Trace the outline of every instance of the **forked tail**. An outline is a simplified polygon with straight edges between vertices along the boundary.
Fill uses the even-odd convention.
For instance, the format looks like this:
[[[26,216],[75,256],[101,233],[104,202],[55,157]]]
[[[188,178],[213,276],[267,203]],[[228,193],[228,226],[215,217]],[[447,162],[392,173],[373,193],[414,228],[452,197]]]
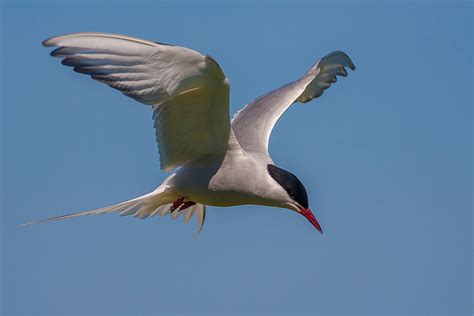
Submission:
[[[97,209],[59,216],[49,218],[30,222],[19,225],[22,226],[71,218],[87,215],[98,215],[108,213],[117,213],[121,216],[125,216],[132,215],[137,218],[143,219],[154,216],[158,214],[162,216],[170,214],[172,219],[177,219],[180,215],[184,215],[184,222],[187,224],[195,213],[198,223],[198,227],[197,234],[201,231],[205,218],[206,206],[201,204],[196,203],[184,209],[176,207],[176,196],[166,191],[165,187],[161,186],[154,191],[144,195],[121,203]]]

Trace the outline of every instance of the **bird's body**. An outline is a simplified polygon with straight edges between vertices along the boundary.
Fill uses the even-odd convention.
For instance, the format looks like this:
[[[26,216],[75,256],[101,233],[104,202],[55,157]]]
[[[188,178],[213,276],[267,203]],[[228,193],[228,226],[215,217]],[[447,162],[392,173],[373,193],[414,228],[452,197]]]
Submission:
[[[221,163],[217,161],[203,162],[203,165],[185,167],[181,168],[169,179],[169,183],[178,196],[184,196],[188,199],[202,204],[216,206],[233,206],[246,204],[250,204],[272,206],[280,206],[273,197],[278,193],[285,194],[284,190],[281,189],[269,175],[267,169],[267,164],[263,163],[251,155],[247,155],[242,152],[226,155]],[[260,180],[258,181],[249,181],[250,176]]]
[[[261,97],[248,104],[230,120],[229,111],[229,81],[216,61],[211,57],[186,48],[147,41],[126,36],[102,33],[79,33],[54,37],[43,42],[44,46],[58,46],[50,55],[63,58],[62,63],[118,90],[130,97],[152,108],[162,170],[176,170],[154,191],[134,199],[104,208],[52,218],[40,221],[54,220],[86,215],[93,215],[113,212],[142,218],[170,214],[174,219],[183,213],[186,223],[194,213],[198,218],[199,231],[204,221],[206,205],[219,206],[232,206],[250,204],[285,208],[302,214],[321,232],[321,228],[308,206],[308,197],[303,184],[291,173],[276,166],[268,154],[268,142],[273,127],[281,115],[295,102],[305,103],[318,96],[336,80],[336,75],[347,75],[344,67],[355,68],[349,58],[343,52],[334,52],[326,56],[317,63],[301,78]]]

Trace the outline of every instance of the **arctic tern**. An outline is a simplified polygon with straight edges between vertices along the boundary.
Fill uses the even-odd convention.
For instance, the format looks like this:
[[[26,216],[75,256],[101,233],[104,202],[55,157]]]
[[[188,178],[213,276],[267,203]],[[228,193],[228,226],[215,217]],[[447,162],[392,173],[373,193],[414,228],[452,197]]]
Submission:
[[[50,55],[63,59],[61,64],[72,67],[76,72],[88,75],[97,80],[150,107],[152,111],[162,171],[175,170],[154,191],[139,197],[114,205],[98,209],[31,222],[27,224],[70,218],[85,215],[115,213],[143,218],[170,214],[173,219],[183,214],[186,224],[195,214],[198,220],[198,232],[202,229],[207,205],[224,207],[248,204],[285,208],[303,215],[322,234],[322,229],[309,207],[307,192],[301,181],[293,174],[275,165],[268,152],[268,145],[271,132],[279,117],[294,103],[306,103],[319,96],[336,81],[336,76],[348,76],[345,67],[355,70],[355,66],[347,55],[340,51],[332,52],[321,59],[300,78],[254,100],[239,111],[231,121],[229,114],[229,81],[220,66],[211,56],[201,54],[188,48],[148,41],[127,36],[103,33],[76,33],[49,38],[42,43],[47,47],[57,47]]]

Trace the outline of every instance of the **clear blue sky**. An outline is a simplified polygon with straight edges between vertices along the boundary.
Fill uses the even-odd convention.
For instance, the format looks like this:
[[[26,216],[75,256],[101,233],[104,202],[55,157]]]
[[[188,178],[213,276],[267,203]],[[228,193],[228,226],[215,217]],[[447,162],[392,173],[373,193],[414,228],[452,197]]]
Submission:
[[[2,241],[2,315],[204,314],[378,314],[470,314],[472,306],[472,2],[364,3],[268,3],[200,4],[93,2],[18,4],[2,4],[1,37]],[[272,133],[270,151],[276,163],[298,175],[308,190],[310,203],[326,233],[321,236],[303,217],[282,209],[248,206],[229,208],[209,207],[203,233],[195,240],[195,220],[189,225],[159,217],[144,221],[110,215],[18,228],[18,224],[35,219],[103,206],[140,195],[156,187],[168,175],[160,171],[150,109],[61,65],[40,42],[59,33],[97,31],[120,33],[189,47],[215,57],[231,81],[231,113],[258,96],[299,77],[319,58],[334,50],[343,50],[352,58],[358,69],[326,91],[321,98],[288,111]]]

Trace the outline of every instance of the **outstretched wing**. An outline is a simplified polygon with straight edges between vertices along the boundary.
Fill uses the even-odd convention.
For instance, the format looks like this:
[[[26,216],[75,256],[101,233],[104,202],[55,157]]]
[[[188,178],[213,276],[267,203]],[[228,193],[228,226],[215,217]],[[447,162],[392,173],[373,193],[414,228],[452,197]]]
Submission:
[[[341,51],[337,51],[329,54],[316,63],[303,77],[299,79],[256,99],[247,105],[235,115],[232,121],[232,128],[238,141],[243,149],[248,152],[263,154],[268,156],[268,144],[272,129],[280,117],[293,103],[298,102],[304,103],[320,96],[324,90],[330,87],[331,83],[337,82],[336,75],[347,76],[346,67],[354,70],[355,66],[347,55]]]
[[[58,48],[51,52],[52,56],[62,58],[62,65],[74,67],[75,71],[89,75],[94,79],[122,92],[123,94],[152,107],[162,169],[169,169],[177,167],[186,162],[194,161],[206,156],[221,155],[225,153],[230,130],[229,113],[229,89],[228,80],[218,64],[210,57],[187,48],[151,42],[127,36],[102,33],[75,33],[51,38],[43,42],[43,46],[57,46]]]

